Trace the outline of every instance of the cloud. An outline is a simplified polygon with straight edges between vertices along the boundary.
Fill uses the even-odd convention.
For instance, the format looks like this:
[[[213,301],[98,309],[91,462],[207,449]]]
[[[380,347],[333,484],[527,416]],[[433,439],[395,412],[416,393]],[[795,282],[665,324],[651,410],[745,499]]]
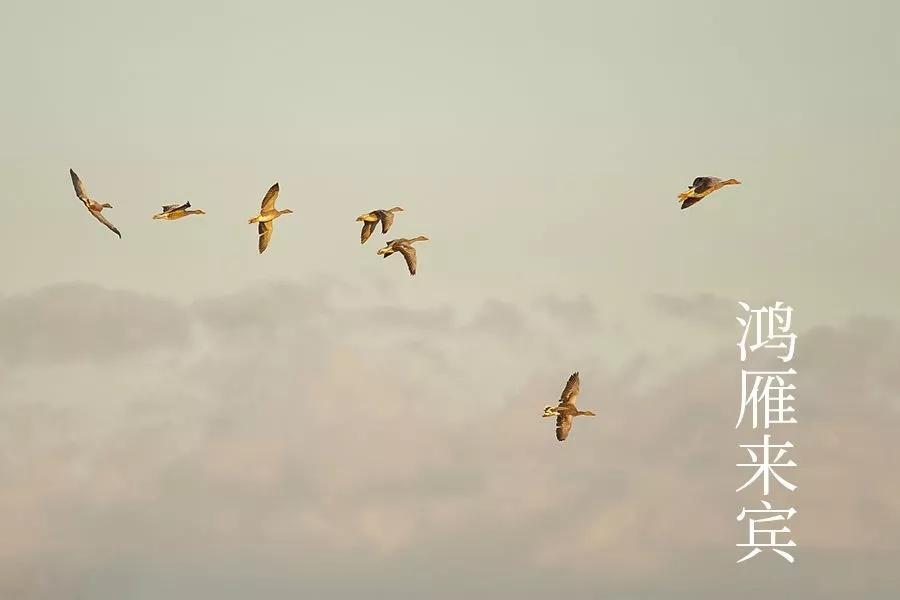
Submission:
[[[526,318],[514,304],[494,299],[486,302],[469,324],[470,329],[477,334],[485,334],[494,336],[498,339],[514,342],[518,341],[528,332],[528,324]]]
[[[564,298],[553,295],[548,295],[542,298],[535,305],[547,314],[556,319],[565,326],[573,330],[584,330],[598,326],[597,308],[587,296],[583,294],[573,298]]]
[[[648,296],[649,305],[660,313],[668,317],[686,321],[694,324],[698,324],[711,329],[733,328],[738,309],[737,303],[710,293],[701,293],[688,297],[659,293],[653,293]]]
[[[0,359],[9,363],[69,361],[116,360],[126,355],[163,350],[176,350],[186,343],[189,333],[186,315],[173,303],[139,293],[106,290],[97,286],[81,284],[64,284],[41,289],[34,293],[0,298]]]
[[[744,502],[758,504],[759,496],[734,493],[741,481],[739,444],[755,438],[753,430],[736,430],[741,368],[731,341],[712,343],[702,359],[688,358],[674,370],[649,353],[638,353],[618,366],[602,361],[597,340],[542,325],[542,307],[499,300],[472,307],[470,320],[457,305],[389,310],[354,305],[338,287],[272,284],[186,306],[98,288],[77,292],[106,310],[86,313],[99,322],[122,311],[157,353],[142,349],[134,337],[98,338],[76,359],[71,350],[84,331],[62,323],[62,316],[33,322],[31,350],[8,362],[0,386],[0,530],[0,596],[22,598],[144,598],[186,595],[197,598],[390,596],[395,597],[655,597],[712,598],[786,594],[802,597],[887,596],[900,588],[890,562],[900,558],[900,484],[887,463],[900,421],[897,399],[900,334],[894,322],[867,318],[798,332],[798,426],[789,432],[796,446],[798,491],[777,501],[795,503],[798,564],[786,568],[775,555],[758,557],[750,570],[733,566],[743,529],[734,520]],[[579,404],[600,416],[579,418],[566,444],[555,442],[551,420],[539,418],[541,408],[556,399],[573,363],[580,364],[583,386]],[[64,303],[59,290],[42,290],[29,297],[45,316]],[[14,323],[23,310],[22,300],[0,303],[0,323]]]

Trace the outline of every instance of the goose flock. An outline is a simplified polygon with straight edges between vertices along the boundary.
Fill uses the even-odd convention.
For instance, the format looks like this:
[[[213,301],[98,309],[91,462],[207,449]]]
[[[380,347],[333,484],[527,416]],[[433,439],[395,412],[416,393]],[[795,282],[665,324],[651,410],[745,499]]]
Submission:
[[[596,416],[594,412],[578,410],[576,403],[580,390],[580,374],[576,372],[569,377],[556,406],[549,405],[544,408],[543,417],[556,417],[556,439],[561,442],[567,439],[576,416]],[[258,224],[258,251],[261,255],[269,246],[273,232],[275,219],[294,212],[290,209],[277,210],[275,205],[280,189],[276,181],[263,197],[258,214],[249,219],[249,224]],[[716,177],[704,176],[695,178],[687,190],[679,194],[677,198],[683,209],[689,208],[722,187],[742,183],[735,179],[722,180]],[[355,220],[362,223],[360,242],[365,244],[380,222],[382,234],[387,234],[394,221],[395,213],[404,211],[402,207],[396,206],[389,209],[377,209],[359,216]],[[376,253],[384,258],[399,253],[404,257],[410,276],[416,275],[417,257],[413,243],[430,240],[426,236],[420,235],[413,238],[400,238],[389,241]],[[70,174],[76,195],[91,215],[121,239],[121,233],[102,213],[104,209],[112,209],[112,204],[97,202],[89,197],[81,178],[70,168]],[[182,204],[163,205],[162,212],[153,216],[154,220],[178,220],[189,216],[206,214],[203,210],[192,209],[190,201]]]

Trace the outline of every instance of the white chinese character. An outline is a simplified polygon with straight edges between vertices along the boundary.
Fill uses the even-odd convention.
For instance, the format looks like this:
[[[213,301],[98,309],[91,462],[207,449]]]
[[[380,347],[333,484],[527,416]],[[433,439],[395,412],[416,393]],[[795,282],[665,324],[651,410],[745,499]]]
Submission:
[[[783,375],[796,375],[794,368],[781,372],[755,372],[742,370],[742,401],[740,414],[735,428],[739,427],[744,417],[747,406],[752,406],[752,429],[758,428],[759,415],[762,411],[764,428],[768,429],[772,424],[784,424],[797,422],[795,417],[786,418],[786,413],[793,413],[795,409],[785,404],[795,399],[793,395],[785,392],[796,389],[793,384],[785,385]],[[748,393],[748,376],[753,376],[753,382]]]
[[[760,348],[781,349],[787,349],[786,354],[779,357],[784,362],[790,361],[793,356],[796,338],[796,334],[790,332],[793,307],[783,306],[783,302],[777,301],[774,306],[770,306],[759,309],[751,309],[747,303],[739,302],[740,306],[747,312],[746,318],[736,317],[738,321],[744,328],[741,340],[738,344],[740,351],[740,361],[746,361],[748,347],[752,353]],[[748,345],[748,337],[752,326],[754,326],[754,341]]]
[[[793,448],[793,444],[789,441],[783,444],[770,445],[769,441],[770,435],[766,434],[762,445],[743,445],[739,447],[747,449],[753,462],[739,464],[735,466],[748,467],[757,467],[754,475],[742,486],[735,491],[741,491],[761,476],[763,477],[763,495],[769,495],[769,481],[771,475],[788,490],[794,491],[797,486],[785,480],[775,471],[775,467],[796,467],[796,463],[792,460],[782,463],[777,462],[784,456],[788,448]],[[773,448],[779,450],[773,461],[770,457],[770,452]],[[761,457],[754,452],[753,448],[762,449]]]
[[[769,548],[783,557],[790,563],[794,563],[794,557],[786,551],[779,548],[795,547],[796,543],[792,539],[787,542],[777,543],[777,533],[790,533],[790,529],[786,525],[779,529],[769,529],[759,528],[757,524],[778,521],[786,521],[796,514],[796,510],[793,506],[786,510],[772,509],[769,502],[761,500],[766,509],[750,509],[744,508],[737,518],[739,522],[743,520],[746,514],[748,521],[748,543],[735,545],[739,547],[752,547],[753,549],[736,563],[740,563],[759,554],[763,548]],[[765,518],[754,519],[750,514],[761,514],[772,515]],[[768,534],[768,540],[757,540],[757,534]]]

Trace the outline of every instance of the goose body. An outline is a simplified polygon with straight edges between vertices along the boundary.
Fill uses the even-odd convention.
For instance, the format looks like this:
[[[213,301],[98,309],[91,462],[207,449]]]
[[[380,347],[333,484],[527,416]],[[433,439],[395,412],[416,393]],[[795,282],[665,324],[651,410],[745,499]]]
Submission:
[[[259,214],[249,219],[249,224],[258,223],[259,240],[258,245],[259,254],[262,254],[267,248],[271,238],[273,230],[273,220],[284,214],[289,214],[293,212],[291,209],[278,210],[274,207],[280,189],[277,181],[267,192],[262,201]]]
[[[70,168],[70,174],[76,195],[91,215],[113,232],[121,239],[121,232],[101,214],[104,208],[112,208],[112,205],[107,203],[100,203],[91,199],[88,195],[82,182],[76,173]]]
[[[413,246],[414,243],[420,241],[426,241],[430,238],[421,235],[411,239],[401,238],[389,241],[386,246],[378,251],[377,254],[382,255],[384,259],[396,252],[402,253],[407,264],[410,275],[415,275],[417,262],[416,250]]]
[[[153,220],[177,220],[192,215],[198,215],[207,214],[202,210],[190,210],[191,205],[189,201],[180,205],[176,204],[162,206],[163,211],[153,216]]]
[[[404,210],[400,207],[394,207],[390,209],[380,209],[358,216],[356,221],[363,221],[361,233],[361,243],[364,244],[373,232],[377,224],[381,221],[382,230],[382,234],[386,234],[392,225],[394,218],[394,213]]]
[[[695,204],[713,192],[725,186],[729,185],[740,184],[741,182],[735,179],[722,180],[716,177],[703,176],[695,178],[693,182],[686,191],[679,194],[678,201],[681,202],[681,209],[685,209]]]
[[[544,408],[543,417],[551,417],[556,416],[556,436],[558,441],[563,441],[567,438],[572,427],[575,416],[597,416],[592,411],[578,411],[576,404],[577,398],[580,392],[580,380],[579,373],[575,372],[569,378],[562,392],[558,405],[556,406],[549,405]]]

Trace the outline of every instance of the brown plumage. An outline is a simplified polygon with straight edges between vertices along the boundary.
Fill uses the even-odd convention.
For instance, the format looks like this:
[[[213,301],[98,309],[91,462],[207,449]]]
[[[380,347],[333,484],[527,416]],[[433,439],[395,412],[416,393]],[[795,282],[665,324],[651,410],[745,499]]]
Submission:
[[[735,179],[729,179],[724,181],[715,177],[697,177],[689,187],[687,191],[680,193],[677,200],[681,203],[681,209],[685,209],[695,204],[713,192],[727,185],[741,184],[741,182]]]
[[[180,205],[176,204],[162,206],[163,211],[153,216],[153,220],[177,220],[190,215],[200,215],[207,214],[202,210],[189,210],[191,207],[190,201]]]
[[[390,209],[380,209],[358,216],[356,221],[363,221],[361,233],[361,243],[365,243],[373,232],[377,224],[380,222],[382,227],[382,234],[386,234],[392,225],[394,218],[394,212],[399,212],[404,210],[400,207],[394,207]]]
[[[258,223],[258,235],[259,233],[258,247],[259,253],[262,254],[268,246],[273,232],[273,220],[284,214],[289,214],[293,212],[291,209],[278,210],[274,207],[280,190],[279,184],[277,182],[270,187],[263,199],[261,205],[260,213],[253,218],[249,219],[249,223]]]
[[[409,272],[411,276],[416,274],[417,259],[416,252],[412,244],[419,241],[426,241],[430,238],[424,236],[420,236],[410,239],[402,238],[389,241],[386,246],[376,253],[386,258],[396,252],[398,252],[402,254],[407,264]]]
[[[105,203],[100,203],[93,200],[88,196],[82,182],[76,173],[70,168],[70,174],[75,191],[77,196],[82,202],[91,215],[113,232],[121,239],[122,236],[119,230],[104,217],[101,213],[104,208],[112,208],[112,205]]]
[[[597,416],[592,411],[578,411],[576,404],[577,398],[580,392],[580,380],[579,373],[575,372],[569,378],[561,394],[559,402],[557,406],[548,405],[544,409],[543,417],[549,417],[556,416],[556,436],[558,441],[564,441],[568,436],[572,428],[574,417],[579,416]]]

